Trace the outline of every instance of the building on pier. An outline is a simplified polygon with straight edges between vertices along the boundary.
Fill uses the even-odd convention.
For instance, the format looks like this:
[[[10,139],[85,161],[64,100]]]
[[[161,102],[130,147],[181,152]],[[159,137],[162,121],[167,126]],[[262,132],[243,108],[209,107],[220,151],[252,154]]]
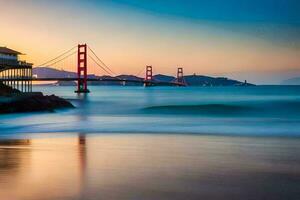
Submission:
[[[19,56],[24,54],[6,47],[0,47],[0,79],[2,79],[4,84],[16,89],[17,89],[23,92],[31,92],[32,90],[32,64],[25,61],[23,61],[19,60]]]

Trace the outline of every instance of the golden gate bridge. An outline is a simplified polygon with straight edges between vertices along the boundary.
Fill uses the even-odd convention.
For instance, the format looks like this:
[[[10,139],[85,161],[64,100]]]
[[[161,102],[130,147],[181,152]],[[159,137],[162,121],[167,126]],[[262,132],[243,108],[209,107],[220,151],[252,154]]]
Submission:
[[[26,92],[31,92],[31,86],[29,86],[34,81],[77,81],[77,88],[75,92],[80,93],[89,93],[88,84],[90,82],[119,82],[125,84],[128,82],[135,83],[140,83],[146,87],[153,86],[186,86],[183,74],[183,67],[177,68],[177,76],[174,80],[170,81],[163,81],[155,80],[153,73],[153,66],[145,66],[145,77],[141,79],[133,79],[121,78],[117,76],[109,66],[107,66],[87,44],[78,44],[78,45],[47,61],[37,66],[44,67],[50,67],[59,65],[60,67],[65,65],[70,66],[77,65],[77,77],[52,77],[42,78],[33,76],[32,72],[29,74],[26,70],[24,75],[22,72],[21,75],[12,71],[10,67],[0,66],[0,82],[15,88],[18,83],[22,81],[22,91],[23,89],[23,82],[28,83],[29,89],[23,91]],[[91,66],[96,66],[107,74],[107,76],[97,77],[98,76],[91,77],[88,73],[88,68],[93,67]],[[140,73],[136,76],[137,78]]]

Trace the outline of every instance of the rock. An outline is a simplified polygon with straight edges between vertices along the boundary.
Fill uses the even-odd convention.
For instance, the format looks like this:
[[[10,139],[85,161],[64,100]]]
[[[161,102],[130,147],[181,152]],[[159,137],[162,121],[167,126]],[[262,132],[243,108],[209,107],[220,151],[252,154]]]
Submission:
[[[17,94],[22,92],[18,91],[20,90],[14,89],[13,88],[3,84],[4,83],[0,82],[0,96],[9,96],[13,94]]]
[[[0,99],[1,97],[0,106],[0,113],[9,113],[24,112],[47,111],[54,111],[55,109],[62,108],[74,108],[74,106],[68,101],[62,98],[58,97],[54,95],[47,96],[40,92],[23,93],[18,90],[11,87],[4,85],[1,81],[0,83]]]
[[[54,111],[55,109],[62,108],[74,108],[74,106],[68,101],[62,98],[55,96],[56,95],[45,96],[41,93],[40,92],[36,93],[21,93],[13,97],[8,101],[0,103],[0,113],[9,113],[26,112],[47,111]]]

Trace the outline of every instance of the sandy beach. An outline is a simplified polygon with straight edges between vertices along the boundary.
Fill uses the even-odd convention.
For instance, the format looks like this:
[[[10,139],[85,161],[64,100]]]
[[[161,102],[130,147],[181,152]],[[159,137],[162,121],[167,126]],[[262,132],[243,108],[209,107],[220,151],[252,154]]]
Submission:
[[[244,137],[166,134],[107,134],[69,135],[56,133],[58,134],[35,134],[33,139],[18,139],[12,140],[4,139],[0,140],[0,198],[14,200],[23,199],[112,199],[128,200],[137,199],[235,199],[300,199],[300,138],[256,137]]]

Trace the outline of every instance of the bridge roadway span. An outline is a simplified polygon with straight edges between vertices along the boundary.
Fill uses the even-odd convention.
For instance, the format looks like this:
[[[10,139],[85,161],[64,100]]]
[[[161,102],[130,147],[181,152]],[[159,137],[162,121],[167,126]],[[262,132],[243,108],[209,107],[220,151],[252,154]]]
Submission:
[[[140,83],[144,84],[146,83],[155,85],[168,86],[184,86],[184,84],[177,82],[169,82],[159,81],[151,80],[153,81],[143,80],[136,80],[112,78],[87,78],[87,81],[94,82],[117,82]],[[0,78],[0,81],[4,82],[7,81],[78,81],[78,78],[74,77],[75,78]]]

